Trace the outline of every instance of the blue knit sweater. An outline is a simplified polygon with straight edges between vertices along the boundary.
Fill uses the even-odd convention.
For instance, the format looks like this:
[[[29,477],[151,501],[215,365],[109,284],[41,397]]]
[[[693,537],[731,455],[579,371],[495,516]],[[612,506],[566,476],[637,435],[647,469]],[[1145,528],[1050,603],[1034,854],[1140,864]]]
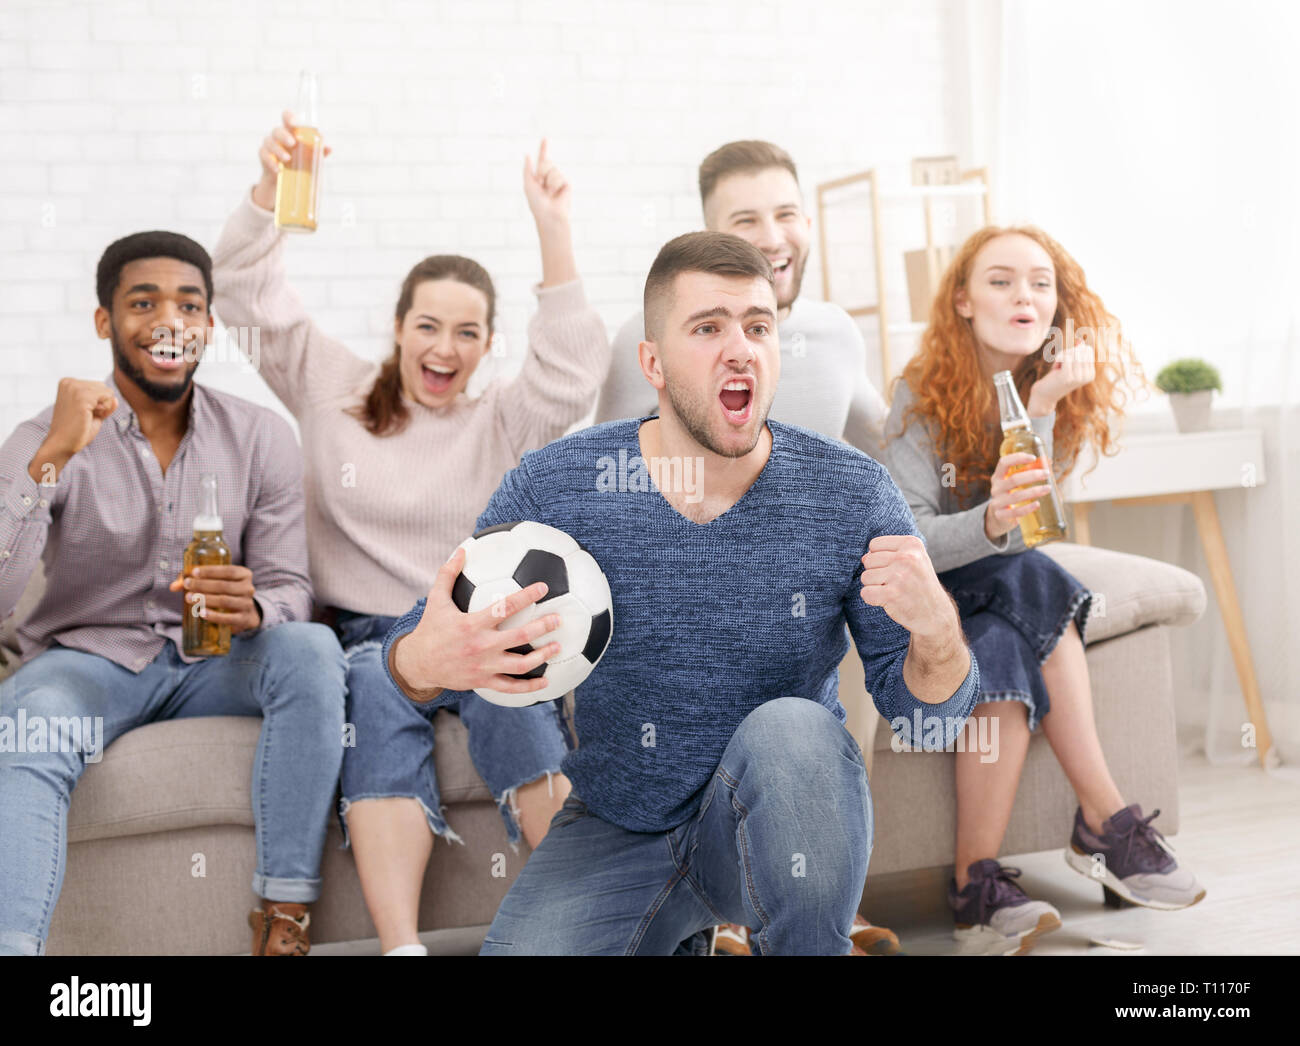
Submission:
[[[575,693],[575,724],[579,745],[563,761],[563,770],[591,813],[631,831],[664,832],[690,819],[733,734],[746,715],[765,701],[792,695],[819,702],[844,722],[845,712],[837,697],[838,666],[848,648],[846,622],[864,663],[866,684],[878,709],[904,741],[912,741],[915,714],[926,718],[916,746],[935,747],[940,735],[933,717],[944,719],[943,744],[950,743],[979,693],[977,664],[947,702],[926,705],[908,691],[902,673],[910,635],[879,608],[866,605],[860,595],[861,559],[874,536],[918,534],[911,511],[884,467],[858,450],[808,430],[768,420],[773,442],[769,460],[753,484],[729,511],[701,526],[674,509],[653,484],[638,483],[640,418],[616,421],[585,429],[524,455],[519,465],[504,477],[475,528],[528,519],[559,528],[576,539],[594,556],[608,578],[613,598],[613,635],[602,661]],[[384,665],[393,642],[413,630],[423,612],[423,599],[396,623],[384,642]],[[446,703],[465,694],[444,690],[434,703]]]

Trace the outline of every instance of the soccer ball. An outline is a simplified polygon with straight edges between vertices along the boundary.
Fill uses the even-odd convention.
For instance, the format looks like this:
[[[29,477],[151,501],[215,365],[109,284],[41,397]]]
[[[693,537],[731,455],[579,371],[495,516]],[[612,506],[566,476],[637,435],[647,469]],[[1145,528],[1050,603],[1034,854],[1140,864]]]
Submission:
[[[602,656],[612,636],[612,599],[609,585],[597,562],[575,539],[560,530],[534,521],[504,523],[480,530],[459,545],[466,553],[462,571],[453,584],[452,599],[461,612],[478,612],[541,580],[548,586],[545,597],[502,621],[500,629],[516,628],[544,615],[559,614],[562,625],[544,641],[559,642],[561,649],[554,658],[515,678],[545,677],[548,685],[542,690],[516,695],[483,688],[475,691],[486,700],[499,705],[520,707],[562,697],[585,680]],[[534,648],[528,643],[510,650],[516,653],[530,653]]]

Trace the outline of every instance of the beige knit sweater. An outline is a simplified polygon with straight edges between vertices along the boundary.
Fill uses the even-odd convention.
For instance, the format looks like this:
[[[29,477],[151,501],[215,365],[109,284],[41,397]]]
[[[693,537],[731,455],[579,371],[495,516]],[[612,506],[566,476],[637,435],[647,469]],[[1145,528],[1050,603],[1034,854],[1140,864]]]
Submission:
[[[282,255],[284,235],[275,228],[272,215],[245,197],[224,228],[214,256],[214,305],[225,326],[260,328],[260,373],[299,423],[304,455],[308,551],[317,603],[369,614],[399,616],[428,591],[440,566],[468,534],[506,472],[517,465],[522,454],[560,437],[591,408],[611,362],[608,333],[598,313],[588,305],[580,281],[536,290],[539,306],[529,326],[529,351],[517,378],[493,382],[474,400],[462,395],[446,408],[434,409],[410,402],[411,420],[401,433],[376,438],[349,412],[369,390],[380,368],[319,330],[286,280]]]

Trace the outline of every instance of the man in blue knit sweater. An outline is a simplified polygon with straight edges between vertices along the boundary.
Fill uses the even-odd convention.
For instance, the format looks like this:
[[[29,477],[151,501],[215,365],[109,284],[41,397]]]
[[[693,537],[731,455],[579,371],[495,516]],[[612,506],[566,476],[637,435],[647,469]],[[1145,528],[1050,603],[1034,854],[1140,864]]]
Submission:
[[[836,440],[767,419],[780,372],[771,265],[756,248],[734,235],[702,231],[676,238],[660,250],[645,287],[646,340],[637,347],[643,375],[658,390],[659,416],[596,425],[526,454],[493,495],[477,526],[531,519],[566,531],[592,553],[610,580],[614,635],[599,665],[575,693],[578,746],[563,763],[574,790],[500,907],[483,946],[483,954],[669,954],[696,932],[724,921],[758,928],[751,941],[761,954],[845,954],[870,855],[872,815],[864,764],[837,698],[838,665],[847,650],[846,621],[864,663],[867,686],[879,711],[907,741],[930,748],[952,741],[977,699],[979,671],[965,643],[955,607],[939,583],[904,499],[880,463]],[[556,655],[554,614],[502,631],[500,623],[545,595],[541,582],[515,594],[500,608],[462,614],[450,596],[465,555],[459,550],[442,569],[431,592],[394,626],[384,646],[393,681],[415,702],[440,702],[477,686],[516,694],[539,690],[542,680],[512,678]]]

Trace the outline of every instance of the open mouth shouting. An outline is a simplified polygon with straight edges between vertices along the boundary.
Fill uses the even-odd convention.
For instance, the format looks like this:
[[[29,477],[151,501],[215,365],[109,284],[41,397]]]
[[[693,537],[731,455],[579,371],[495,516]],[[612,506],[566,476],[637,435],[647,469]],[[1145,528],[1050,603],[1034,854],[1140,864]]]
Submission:
[[[724,416],[729,423],[735,426],[742,426],[750,420],[752,413],[755,381],[752,375],[732,377],[724,383],[718,395],[719,400]]]
[[[439,395],[449,391],[458,372],[458,368],[436,364],[426,364],[421,367],[422,380],[426,390],[431,394]]]

